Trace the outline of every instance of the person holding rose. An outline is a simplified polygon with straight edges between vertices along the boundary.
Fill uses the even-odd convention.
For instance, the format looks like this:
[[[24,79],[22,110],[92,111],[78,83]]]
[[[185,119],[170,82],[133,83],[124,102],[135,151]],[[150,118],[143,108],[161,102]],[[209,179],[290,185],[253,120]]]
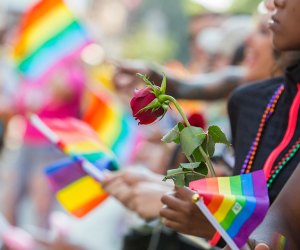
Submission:
[[[234,174],[246,173],[261,169],[264,170],[268,184],[270,200],[272,204],[297,167],[300,161],[300,121],[299,117],[300,95],[300,65],[298,61],[286,69],[284,77],[275,78],[240,88],[235,91],[230,98],[228,107],[231,123],[236,159]],[[159,211],[165,225],[177,231],[211,239],[214,234],[214,230],[193,203],[191,199],[193,192],[187,189],[179,189],[173,194],[164,195],[161,200],[166,206]],[[269,26],[273,34],[273,43],[275,48],[283,52],[300,49],[300,37],[296,30],[300,15],[300,3],[296,0],[270,0],[266,2],[269,8],[274,8],[272,17],[269,22]],[[296,233],[292,227],[291,232]]]

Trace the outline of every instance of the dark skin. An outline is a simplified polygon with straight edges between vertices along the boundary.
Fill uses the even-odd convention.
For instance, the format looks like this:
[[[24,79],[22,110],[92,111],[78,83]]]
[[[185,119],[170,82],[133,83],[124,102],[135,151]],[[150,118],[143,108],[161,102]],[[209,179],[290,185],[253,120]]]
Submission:
[[[300,21],[300,6],[299,1],[295,0],[269,0],[265,2],[269,5],[269,8],[273,8],[272,3],[273,2],[275,10],[275,14],[273,14],[271,19],[269,23],[270,28],[273,34],[273,43],[276,49],[281,51],[300,50],[300,38],[299,33],[294,31],[298,30],[298,25]]]
[[[118,63],[117,68],[117,72],[114,77],[114,81],[116,85],[123,85],[125,80],[127,85],[134,85],[139,80],[136,76],[136,72],[148,75],[153,83],[160,83],[163,77],[161,72],[167,72],[168,86],[167,93],[179,99],[209,100],[218,100],[227,97],[243,80],[243,73],[241,69],[222,71],[209,74],[203,74],[195,75],[187,79],[179,79],[167,70],[162,67],[153,67],[141,62],[133,63],[135,62],[127,62],[123,63]]]
[[[160,211],[160,215],[163,219],[163,223],[168,227],[180,232],[186,234],[202,237],[209,239],[215,234],[215,230],[210,223],[195,204],[192,201],[192,194],[196,193],[187,188],[176,188],[174,193],[164,195],[161,200],[163,204],[167,204]]]
[[[293,175],[287,186],[284,189],[272,206],[264,223],[258,230],[262,230],[254,234],[258,241],[264,241],[270,245],[273,233],[278,232],[284,235],[289,239],[291,243],[295,244],[297,247],[291,249],[300,249],[300,241],[298,235],[300,231],[299,220],[300,222],[300,199],[295,199],[295,191],[300,178],[300,170],[297,170]],[[273,44],[279,51],[300,50],[300,35],[295,31],[300,20],[300,2],[297,0],[266,0],[267,7],[275,13],[273,17],[275,24],[271,25],[271,29],[274,35],[273,38]],[[181,207],[183,203],[177,202],[178,203],[170,202],[172,200],[165,195],[162,199],[163,202],[167,207],[170,213],[166,214],[162,208],[161,212],[161,216],[167,219],[168,226],[180,232],[184,232],[189,234],[193,234],[199,236],[204,236],[206,221],[200,222],[204,216],[198,213],[198,219],[191,219],[179,222],[177,217],[194,218],[192,213],[187,213],[187,211],[193,211],[194,205],[191,199],[191,192],[184,197],[176,194],[174,196],[185,204],[184,212]],[[176,218],[167,214],[169,214],[176,212]]]

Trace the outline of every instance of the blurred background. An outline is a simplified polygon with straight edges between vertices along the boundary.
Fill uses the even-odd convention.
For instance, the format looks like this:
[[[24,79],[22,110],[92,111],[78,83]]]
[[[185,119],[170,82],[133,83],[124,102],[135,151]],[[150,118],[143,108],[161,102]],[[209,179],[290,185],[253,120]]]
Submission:
[[[133,83],[125,77],[115,78],[116,68],[119,63],[139,66],[141,61],[154,65],[163,65],[170,75],[180,80],[191,79],[191,84],[196,81],[193,76],[200,77],[206,84],[213,83],[216,78],[226,75],[230,66],[242,67],[242,71],[237,74],[230,70],[230,76],[235,85],[223,94],[191,101],[181,98],[186,112],[190,114],[197,113],[201,114],[202,127],[212,124],[220,125],[230,139],[230,130],[226,107],[228,94],[236,85],[235,74],[239,77],[239,83],[262,79],[272,75],[273,57],[269,34],[265,30],[265,22],[259,17],[265,10],[260,0],[88,0],[82,1],[68,0],[64,1],[87,32],[88,36],[92,43],[83,50],[72,67],[60,68],[49,81],[52,88],[46,90],[38,89],[25,97],[18,97],[25,94],[20,85],[24,84],[11,55],[16,45],[20,21],[31,6],[39,1],[29,0],[0,0],[0,132],[1,137],[0,180],[0,208],[4,216],[11,224],[19,226],[43,243],[47,242],[58,231],[72,243],[88,250],[115,250],[122,249],[123,237],[133,228],[141,227],[146,222],[134,213],[127,210],[115,200],[110,198],[82,219],[76,219],[69,215],[56,203],[49,210],[51,196],[45,188],[46,182],[39,174],[51,160],[61,158],[61,153],[55,152],[48,158],[49,145],[33,143],[24,114],[24,110],[31,112],[37,111],[50,92],[55,96],[54,107],[47,107],[47,112],[59,112],[58,106],[76,92],[78,109],[74,110],[73,116],[84,112],[89,101],[85,94],[87,86],[100,84],[113,91],[118,100],[124,107],[129,108],[129,101],[135,87],[140,87],[139,83]],[[180,119],[176,115],[172,114],[150,128],[138,127],[144,140],[140,145],[134,159],[124,165],[143,166],[158,174],[164,174],[168,165],[176,163],[176,148],[161,146],[160,137]],[[217,150],[215,161],[219,175],[230,175],[233,164],[233,152],[220,146]],[[72,79],[69,85],[55,84],[63,80],[64,72],[76,72],[75,76],[70,73]],[[32,164],[40,165],[35,169],[20,168],[20,164],[26,161],[30,162],[29,157],[35,159]],[[80,249],[75,247],[47,246],[34,249]],[[256,29],[259,42],[253,37],[249,42],[249,37]],[[144,152],[155,152],[159,156],[154,159]],[[266,38],[266,50],[262,53],[258,50],[264,46],[264,38]],[[19,100],[28,103],[20,109]],[[203,243],[199,249],[204,249],[208,247]],[[263,67],[268,72],[260,72]],[[64,91],[72,88],[72,92]],[[74,101],[70,107],[74,108]]]

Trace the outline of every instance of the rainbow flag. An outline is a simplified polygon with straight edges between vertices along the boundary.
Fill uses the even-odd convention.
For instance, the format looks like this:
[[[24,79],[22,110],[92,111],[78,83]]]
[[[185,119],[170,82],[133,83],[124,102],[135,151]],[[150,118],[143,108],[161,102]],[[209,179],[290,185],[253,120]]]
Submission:
[[[45,173],[52,189],[55,193],[58,201],[66,211],[75,216],[79,218],[83,217],[105,200],[109,196],[103,189],[100,183],[87,174],[83,168],[82,161],[75,158],[67,158],[48,166],[45,170]]]
[[[262,170],[251,173],[237,176],[208,178],[195,181],[190,183],[189,188],[198,192],[201,198],[197,203],[197,205],[227,243],[233,250],[238,249],[244,246],[250,235],[254,230],[263,220],[267,212],[269,205],[268,191],[265,176]]]
[[[136,148],[142,139],[141,133],[139,131],[138,127],[133,119],[131,114],[124,112],[123,108],[113,94],[106,91],[99,93],[90,92],[89,97],[90,103],[88,106],[82,119],[94,129],[103,143],[112,150],[122,164],[130,163],[134,157]]]
[[[99,139],[97,135],[89,125],[84,122],[80,120],[75,118],[55,119],[41,119],[36,116],[32,116],[36,118],[31,118],[31,121],[35,127],[45,135],[48,139],[54,143],[66,154],[72,157],[75,157],[79,159],[84,160],[84,166],[88,162],[94,165],[103,170],[109,170],[114,171],[119,169],[119,165],[113,152],[102,143]]]
[[[90,43],[86,30],[83,27],[76,19],[72,12],[65,4],[63,0],[41,0],[29,9],[22,19],[13,53],[13,57],[19,70],[24,76],[26,80],[36,82],[42,82],[46,80],[49,75],[65,61],[78,55],[86,45]]]

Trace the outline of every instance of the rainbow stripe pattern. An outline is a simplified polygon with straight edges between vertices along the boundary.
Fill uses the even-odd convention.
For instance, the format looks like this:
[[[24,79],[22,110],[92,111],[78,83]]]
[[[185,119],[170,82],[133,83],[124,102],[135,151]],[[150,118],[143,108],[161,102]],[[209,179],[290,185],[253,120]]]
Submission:
[[[135,153],[136,147],[142,139],[142,137],[134,120],[133,119],[131,114],[126,114],[120,104],[111,93],[107,91],[104,91],[100,93],[90,93],[90,103],[82,119],[91,126],[96,132],[103,143],[112,150],[122,164],[130,163]]]
[[[67,158],[48,166],[45,170],[45,173],[52,189],[55,193],[58,201],[62,206],[68,212],[76,217],[80,218],[84,216],[94,209],[108,197],[108,195],[103,189],[100,183],[88,175],[84,170],[82,166],[82,162],[75,158]]]
[[[82,121],[78,119],[74,118],[67,118],[63,119],[43,119],[44,124],[60,139],[56,144],[64,153],[70,156],[79,158],[80,159],[84,159],[95,165],[99,168],[103,170],[107,169],[112,171],[119,170],[119,165],[114,155],[109,148],[106,147],[99,139],[97,135],[89,125]]]
[[[74,15],[62,0],[41,0],[31,8],[30,8],[24,16],[20,25],[19,31],[13,53],[13,57],[21,74],[23,74],[26,80],[36,82],[41,82],[46,79],[49,75],[65,61],[78,55],[86,45],[90,43],[86,30],[83,27],[76,19]]]
[[[269,206],[268,190],[267,189],[266,180],[262,170],[251,173],[237,176],[227,177],[217,177],[198,180],[190,183],[189,187],[193,190],[197,191],[202,199],[197,204],[232,249],[239,249],[244,246],[248,238],[257,226],[261,223],[265,216]]]

